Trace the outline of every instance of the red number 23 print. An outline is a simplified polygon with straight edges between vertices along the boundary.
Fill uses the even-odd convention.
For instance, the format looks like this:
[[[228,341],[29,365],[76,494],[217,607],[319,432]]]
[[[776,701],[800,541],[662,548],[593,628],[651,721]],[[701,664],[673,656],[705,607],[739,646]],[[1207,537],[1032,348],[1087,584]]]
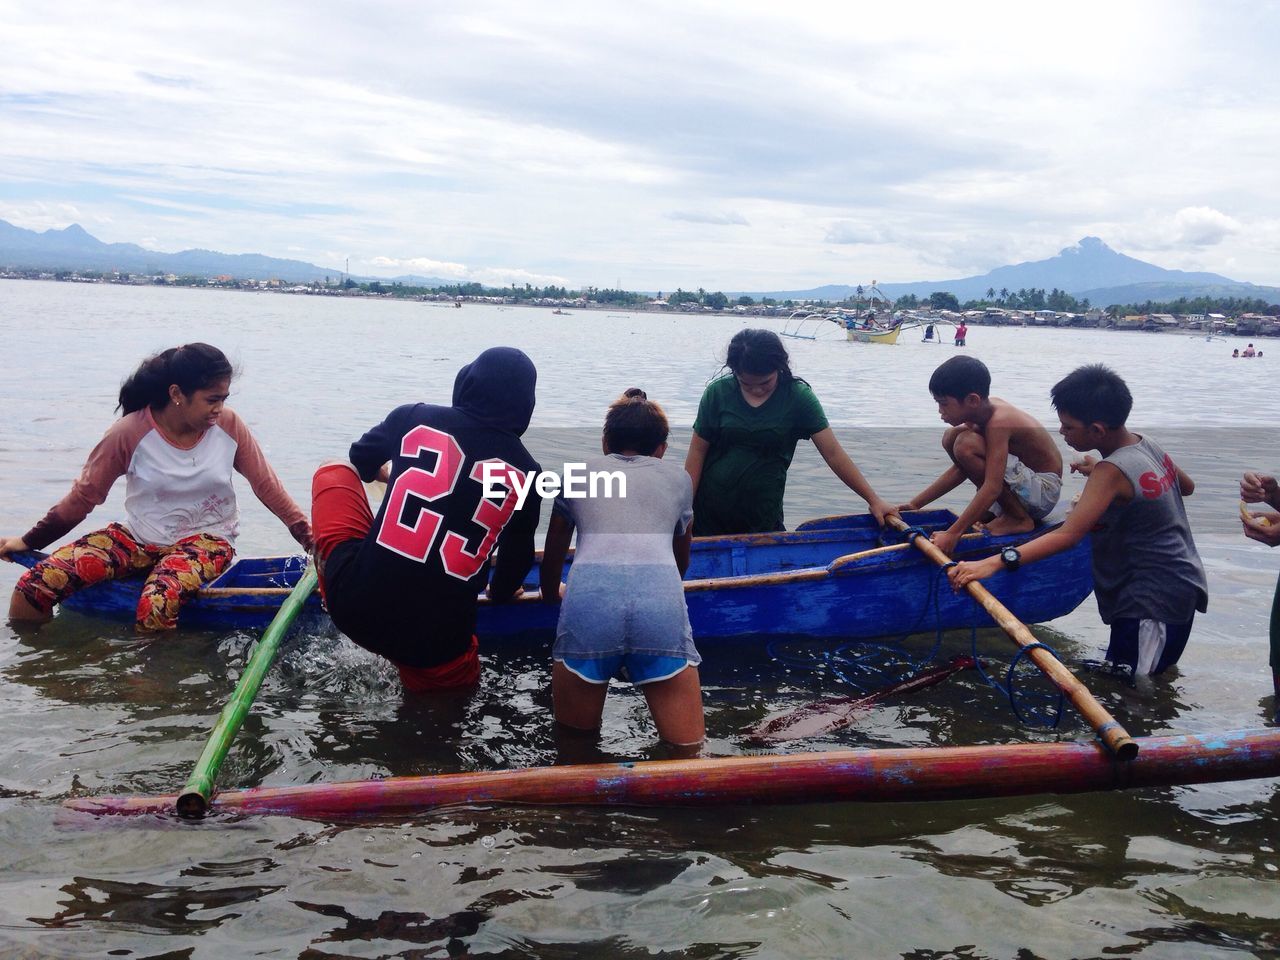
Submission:
[[[443,516],[425,506],[453,492],[464,462],[462,450],[453,436],[421,424],[407,433],[401,442],[401,456],[418,458],[424,453],[436,453],[434,469],[412,467],[401,473],[388,493],[388,500],[377,542],[389,550],[420,562],[426,562],[443,522]],[[454,531],[447,531],[439,548],[440,558],[447,574],[467,581],[479,571],[492,551],[498,535],[515,510],[517,500],[511,479],[513,475],[523,480],[524,474],[504,462],[492,460],[489,474],[504,481],[508,493],[501,502],[482,498],[471,519],[485,531],[476,552],[467,550],[467,539]],[[411,497],[421,505],[413,525],[403,522],[405,508]],[[485,462],[477,462],[470,473],[471,479],[483,482]]]

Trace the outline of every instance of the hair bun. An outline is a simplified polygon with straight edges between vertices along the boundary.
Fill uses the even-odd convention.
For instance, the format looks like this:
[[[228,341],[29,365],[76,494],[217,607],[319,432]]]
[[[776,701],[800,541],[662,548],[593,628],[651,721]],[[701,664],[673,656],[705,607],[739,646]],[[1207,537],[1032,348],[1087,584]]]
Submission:
[[[634,399],[647,400],[647,395],[643,389],[636,387],[632,387],[624,391],[623,397],[626,399]]]

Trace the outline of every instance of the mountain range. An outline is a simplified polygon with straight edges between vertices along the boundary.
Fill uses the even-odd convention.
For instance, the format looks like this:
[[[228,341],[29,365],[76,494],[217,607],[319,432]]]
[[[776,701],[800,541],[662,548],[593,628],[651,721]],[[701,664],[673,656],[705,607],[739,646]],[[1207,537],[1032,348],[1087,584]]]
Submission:
[[[911,293],[924,298],[936,291],[953,293],[960,301],[985,298],[988,289],[1011,291],[1038,288],[1048,291],[1056,288],[1098,306],[1165,301],[1202,296],[1252,298],[1280,304],[1280,288],[1236,281],[1214,273],[1171,270],[1116,252],[1098,237],[1085,237],[1050,258],[999,267],[981,275],[948,280],[877,284],[879,289],[892,300]],[[760,294],[778,299],[813,299],[842,300],[855,292],[856,286],[829,285],[801,291],[780,291]]]
[[[277,279],[292,283],[341,279],[345,275],[340,268],[327,268],[297,260],[276,258],[259,254],[228,254],[202,249],[192,249],[174,253],[152,251],[132,243],[103,243],[76,224],[60,230],[30,231],[0,220],[0,268],[27,270],[73,270],[116,271],[133,274],[213,277],[227,275],[240,279],[270,280]],[[360,281],[377,279],[384,283],[399,282],[411,285],[439,286],[457,282],[433,277],[404,276],[392,278],[353,277]]]
[[[999,267],[982,275],[949,280],[879,284],[879,289],[892,299],[911,293],[923,298],[938,290],[952,293],[962,301],[984,298],[987,290],[1058,289],[1099,306],[1202,296],[1254,298],[1280,304],[1280,288],[1235,281],[1215,273],[1169,270],[1117,252],[1097,237],[1085,237],[1052,258]],[[76,223],[61,230],[30,231],[0,220],[0,268],[35,270],[91,270],[207,277],[228,275],[241,279],[276,279],[296,283],[340,278],[342,270],[257,254],[226,254],[197,248],[168,254],[127,243],[102,243]],[[809,289],[752,293],[756,298],[842,300],[855,292],[855,285],[827,285]],[[391,278],[356,277],[352,279],[432,287],[453,284],[456,280],[410,275]]]

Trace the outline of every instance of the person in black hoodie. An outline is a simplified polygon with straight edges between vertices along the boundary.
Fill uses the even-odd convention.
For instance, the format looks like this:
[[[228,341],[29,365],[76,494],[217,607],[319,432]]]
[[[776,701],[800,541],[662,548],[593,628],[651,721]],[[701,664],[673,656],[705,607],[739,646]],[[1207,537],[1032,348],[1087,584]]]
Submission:
[[[536,369],[520,349],[491,347],[457,373],[451,407],[417,403],[398,407],[350,447],[349,461],[322,465],[313,478],[313,524],[321,589],[334,624],[354,642],[396,664],[407,691],[469,687],[479,680],[479,658],[475,631],[477,595],[487,587],[491,598],[500,602],[515,597],[532,565],[540,501],[528,480],[539,467],[520,441],[533,413]],[[389,486],[375,518],[361,483],[383,478]],[[482,496],[485,476],[501,478],[491,487],[503,495],[497,500]],[[526,491],[526,500],[518,507],[517,485]],[[490,559],[497,546],[491,579]]]

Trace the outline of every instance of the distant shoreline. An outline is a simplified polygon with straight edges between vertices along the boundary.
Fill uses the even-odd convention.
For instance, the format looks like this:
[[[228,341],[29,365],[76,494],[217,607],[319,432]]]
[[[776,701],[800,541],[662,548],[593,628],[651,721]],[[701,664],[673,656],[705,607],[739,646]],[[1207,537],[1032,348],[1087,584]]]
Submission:
[[[810,306],[814,312],[841,309],[832,305],[812,305],[732,307],[725,309],[683,309],[679,306],[652,303],[630,306],[574,300],[552,303],[488,296],[437,294],[397,295],[358,289],[308,288],[303,285],[268,284],[249,286],[215,283],[138,282],[74,276],[63,278],[48,276],[32,277],[0,272],[0,280],[27,281],[99,286],[171,289],[242,294],[262,294],[419,303],[445,309],[459,309],[456,304],[506,309],[515,308],[544,311],[551,315],[571,316],[576,312],[733,318],[748,320],[755,318],[786,319]],[[1280,337],[1280,324],[1272,331],[1239,333],[1206,331],[1183,326],[1148,329],[1102,325],[1037,323],[989,323],[978,317],[964,316],[964,323],[981,328],[1005,327],[1022,329],[1101,330],[1112,333],[1171,334],[1226,341]],[[917,313],[911,320],[911,329],[928,322],[949,328],[959,321],[959,315]]]

